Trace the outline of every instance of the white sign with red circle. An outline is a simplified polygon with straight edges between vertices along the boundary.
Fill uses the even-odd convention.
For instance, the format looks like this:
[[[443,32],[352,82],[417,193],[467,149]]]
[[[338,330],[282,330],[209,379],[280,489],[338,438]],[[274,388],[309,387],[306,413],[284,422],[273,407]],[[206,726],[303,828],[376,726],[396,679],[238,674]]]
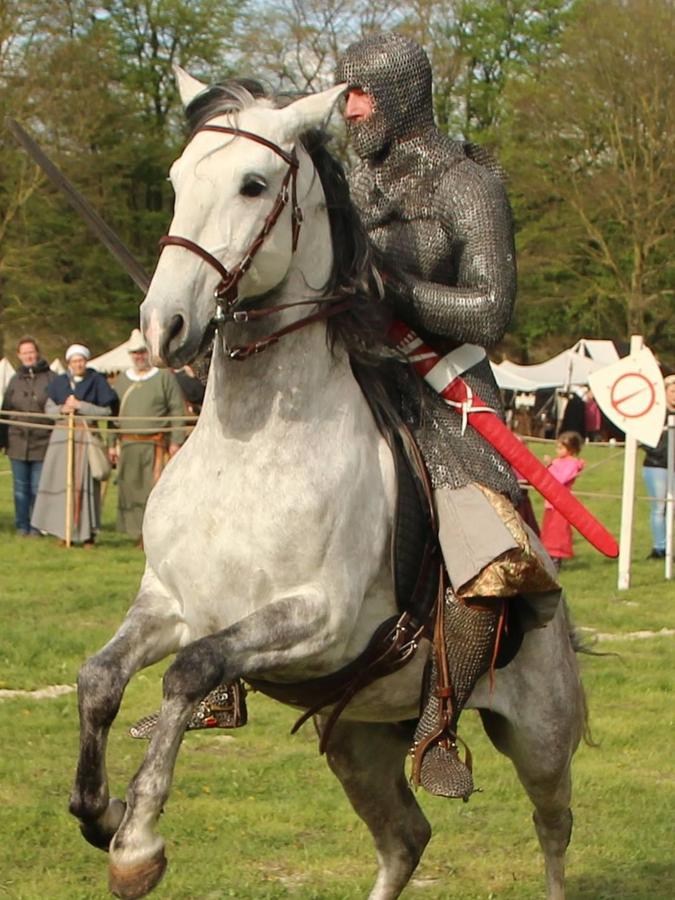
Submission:
[[[618,362],[592,373],[589,377],[589,383],[598,404],[607,418],[628,435],[649,446],[655,447],[659,440],[664,426],[666,411],[665,392],[662,375],[655,358],[649,349],[643,346],[639,352],[629,355]]]

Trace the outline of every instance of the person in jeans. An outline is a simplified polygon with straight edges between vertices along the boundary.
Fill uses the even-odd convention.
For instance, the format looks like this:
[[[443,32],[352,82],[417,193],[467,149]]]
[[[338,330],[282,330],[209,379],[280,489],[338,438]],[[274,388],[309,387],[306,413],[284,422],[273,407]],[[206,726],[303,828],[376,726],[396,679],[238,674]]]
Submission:
[[[660,439],[656,448],[645,447],[645,456],[643,464],[643,476],[648,493],[651,498],[650,523],[652,538],[652,549],[647,559],[664,559],[666,552],[666,509],[667,475],[667,430],[665,426]],[[675,414],[675,374],[667,376],[664,380],[666,395],[667,414]]]
[[[51,430],[44,428],[30,428],[31,424],[46,425],[51,424],[49,420],[16,416],[16,424],[0,424],[0,445],[6,452],[10,460],[13,479],[16,530],[23,537],[39,535],[39,531],[31,527],[30,522]],[[49,383],[57,376],[50,370],[46,361],[40,357],[39,348],[34,338],[26,336],[19,340],[16,351],[21,365],[8,384],[4,397],[2,407],[3,412],[16,411],[21,412],[44,413],[47,400]]]

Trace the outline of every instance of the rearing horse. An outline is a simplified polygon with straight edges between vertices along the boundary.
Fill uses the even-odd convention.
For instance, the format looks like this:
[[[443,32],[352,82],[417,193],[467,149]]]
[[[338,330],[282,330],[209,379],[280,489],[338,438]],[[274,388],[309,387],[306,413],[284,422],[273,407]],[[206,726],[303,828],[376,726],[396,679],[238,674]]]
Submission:
[[[194,705],[219,683],[241,677],[273,682],[298,682],[335,672],[358,656],[379,624],[396,613],[389,549],[396,493],[393,458],[354,376],[345,344],[327,341],[326,291],[358,270],[357,241],[344,230],[359,227],[348,208],[343,176],[334,164],[317,172],[302,135],[325,120],[342,89],[338,87],[276,109],[270,101],[236,91],[225,106],[211,110],[170,171],[176,195],[175,216],[142,310],[142,324],[155,358],[175,367],[190,361],[207,345],[220,318],[203,409],[193,434],[168,466],[148,501],[143,530],[147,564],[137,596],[116,636],[83,666],[78,679],[82,748],[70,807],[89,842],[110,850],[110,889],[123,899],[143,896],[157,884],[165,868],[164,843],[154,828],[170,789],[177,753]],[[564,897],[564,854],[571,833],[570,763],[584,726],[584,700],[564,606],[544,629],[528,633],[514,661],[498,672],[492,693],[484,677],[469,703],[480,710],[486,731],[498,749],[511,758],[535,808],[534,820],[546,863],[548,900]],[[409,665],[364,689],[349,705],[332,732],[327,760],[374,839],[380,868],[370,900],[393,900],[406,887],[431,834],[404,774],[409,735],[398,723],[417,717],[421,682],[429,648],[423,640]],[[136,671],[174,653],[178,655],[165,674],[160,718],[142,765],[129,785],[126,804],[109,796],[105,765],[106,740],[127,683]],[[180,95],[187,106],[206,86],[179,71]],[[343,209],[326,208],[329,180],[340,180]],[[373,284],[374,277],[364,254],[361,284]],[[214,290],[231,310],[233,315],[218,314]],[[342,237],[351,248],[351,259],[335,245]]]

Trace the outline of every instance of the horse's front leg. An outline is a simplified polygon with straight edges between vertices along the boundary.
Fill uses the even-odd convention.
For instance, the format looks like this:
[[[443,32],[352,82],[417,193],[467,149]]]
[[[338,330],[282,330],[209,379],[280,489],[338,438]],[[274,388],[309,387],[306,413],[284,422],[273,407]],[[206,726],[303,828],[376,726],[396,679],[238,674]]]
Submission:
[[[162,616],[158,611],[158,594],[149,595],[142,592],[115,636],[102,650],[84,663],[78,676],[78,700],[80,720],[80,751],[76,775],[69,806],[70,812],[80,820],[83,835],[93,845],[106,850],[124,815],[124,802],[109,797],[105,758],[109,730],[118,712],[126,685],[135,672],[178,650],[181,625],[176,616]]]
[[[158,722],[144,760],[128,788],[126,812],[110,846],[110,888],[116,896],[129,900],[144,896],[157,884],[165,869],[164,842],[154,831],[154,826],[169,795],[177,754],[194,705],[220,683],[229,682],[246,675],[261,675],[268,671],[281,668],[306,654],[320,652],[323,640],[328,642],[326,604],[309,598],[292,598],[276,602],[219,633],[197,640],[182,650],[164,675],[164,695]]]

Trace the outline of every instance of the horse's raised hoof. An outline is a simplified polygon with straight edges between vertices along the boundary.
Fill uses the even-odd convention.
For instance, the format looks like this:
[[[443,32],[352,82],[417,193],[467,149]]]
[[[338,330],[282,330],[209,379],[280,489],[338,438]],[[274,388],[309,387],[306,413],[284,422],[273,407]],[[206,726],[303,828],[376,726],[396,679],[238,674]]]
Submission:
[[[136,900],[146,895],[155,888],[164,874],[167,864],[167,860],[162,848],[156,856],[145,862],[130,866],[118,866],[111,863],[109,874],[109,887],[112,894],[122,900]]]
[[[111,798],[104,814],[97,819],[88,821],[85,819],[80,821],[80,830],[84,838],[93,846],[107,852],[111,842],[125,814],[126,804],[117,798]]]

